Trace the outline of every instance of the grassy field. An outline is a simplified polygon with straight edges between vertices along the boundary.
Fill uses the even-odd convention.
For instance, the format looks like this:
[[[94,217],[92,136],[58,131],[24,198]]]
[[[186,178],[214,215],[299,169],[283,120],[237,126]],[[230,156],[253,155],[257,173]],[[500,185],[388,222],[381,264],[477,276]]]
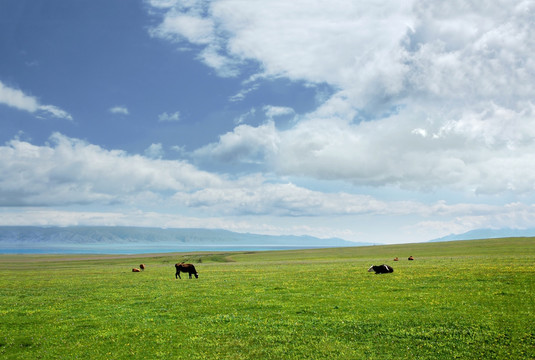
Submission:
[[[313,250],[236,253],[167,254],[146,256],[0,255],[0,359],[130,359],[135,357],[149,359],[416,359],[535,359],[535,238],[506,239]],[[174,279],[174,262],[193,261],[199,272],[199,279]],[[370,265],[385,263],[394,266],[393,274],[375,275],[366,271]],[[148,265],[146,271],[137,274],[130,271],[141,263]],[[406,261],[411,254],[417,260]],[[398,255],[400,262],[391,261]]]

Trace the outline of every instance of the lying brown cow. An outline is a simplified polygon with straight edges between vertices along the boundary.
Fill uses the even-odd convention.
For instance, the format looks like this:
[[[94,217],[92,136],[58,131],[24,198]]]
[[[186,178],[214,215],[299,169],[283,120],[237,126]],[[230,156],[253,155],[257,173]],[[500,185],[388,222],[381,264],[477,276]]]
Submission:
[[[189,275],[190,280],[194,274],[195,278],[198,278],[198,274],[193,264],[185,263],[178,263],[174,265],[176,269],[175,279],[180,278],[180,272],[188,273]]]
[[[141,270],[137,268],[133,268],[132,271],[133,272],[141,272]]]
[[[145,270],[145,265],[144,264],[140,264],[140,268],[142,271]]]
[[[413,256],[409,256],[408,260],[414,260]]]
[[[399,261],[399,258],[397,257],[392,260],[394,261]]]

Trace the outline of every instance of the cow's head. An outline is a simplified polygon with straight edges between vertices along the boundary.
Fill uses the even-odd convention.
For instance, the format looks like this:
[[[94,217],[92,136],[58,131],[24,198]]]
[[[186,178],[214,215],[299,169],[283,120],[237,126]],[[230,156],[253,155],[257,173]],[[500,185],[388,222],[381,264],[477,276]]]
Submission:
[[[368,269],[368,273],[369,272],[375,271],[373,269],[374,265],[373,265]]]

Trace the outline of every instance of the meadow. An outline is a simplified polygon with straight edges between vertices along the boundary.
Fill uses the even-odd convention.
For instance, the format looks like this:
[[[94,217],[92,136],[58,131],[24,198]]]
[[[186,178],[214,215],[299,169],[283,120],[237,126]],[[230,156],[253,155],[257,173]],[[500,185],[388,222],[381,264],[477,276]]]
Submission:
[[[130,256],[58,255],[0,255],[0,358],[5,359],[164,359],[481,359],[535,359],[535,238],[512,238],[434,243],[287,251],[134,255]],[[199,272],[199,279],[174,279],[174,262],[193,262]],[[366,272],[370,265],[384,263],[394,266],[394,273],[379,275]],[[139,274],[130,271],[142,262],[148,268]],[[406,261],[409,255],[415,256],[415,261]],[[391,261],[396,255],[401,261]]]

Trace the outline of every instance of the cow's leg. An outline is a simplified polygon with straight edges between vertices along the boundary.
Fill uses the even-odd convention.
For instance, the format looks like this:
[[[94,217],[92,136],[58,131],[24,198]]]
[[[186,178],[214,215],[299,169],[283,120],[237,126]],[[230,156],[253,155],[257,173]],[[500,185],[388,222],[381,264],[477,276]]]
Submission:
[[[192,279],[192,274],[190,271],[189,275],[189,279]]]
[[[180,271],[178,269],[175,275],[175,279],[180,278],[181,279],[180,275]]]

